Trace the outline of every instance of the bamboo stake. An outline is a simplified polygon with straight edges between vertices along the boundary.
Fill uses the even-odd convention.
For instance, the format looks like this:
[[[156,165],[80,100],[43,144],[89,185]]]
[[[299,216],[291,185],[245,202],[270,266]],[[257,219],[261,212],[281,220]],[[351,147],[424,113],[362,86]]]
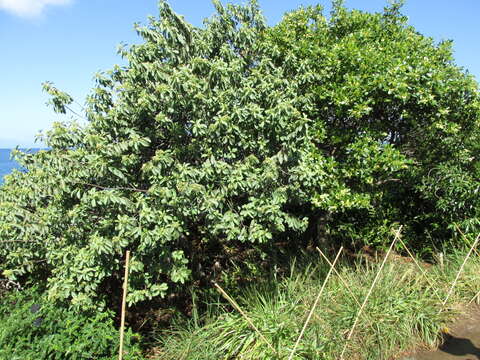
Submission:
[[[473,298],[469,301],[467,305],[469,305],[474,301],[480,296],[480,291],[478,291]],[[455,224],[455,226],[460,233],[464,238],[466,237],[464,233],[461,230],[457,224]],[[478,257],[480,254],[477,248],[475,248],[474,251]]]
[[[300,333],[289,357],[288,360],[292,360],[298,346],[311,318],[316,307],[318,303],[326,285],[337,262],[343,249],[343,245],[338,252],[333,263],[330,267],[329,271],[323,283],[321,288],[309,313],[306,320]]]
[[[478,257],[479,255],[480,257],[480,254],[478,250],[476,248],[474,251]]]
[[[125,269],[125,271],[123,289],[122,307],[121,312],[121,318],[120,335],[119,358],[119,360],[122,360],[123,356],[124,334],[125,320],[126,304],[126,300],[128,285],[128,272],[130,255],[130,251],[128,249],[126,252]]]
[[[217,289],[228,302],[240,313],[250,326],[262,339],[275,354],[278,355],[278,353],[275,349],[260,331],[253,323],[252,321],[240,307],[219,285],[215,282],[213,282],[214,285]]]
[[[437,290],[434,285],[431,281],[429,277],[427,276],[426,272],[420,265],[417,261],[413,254],[411,253],[409,249],[401,239],[400,237],[398,240],[405,249],[407,252],[409,256],[414,262],[416,266],[417,266],[428,283],[432,288],[435,294],[440,301],[442,300]]]
[[[336,269],[334,268],[335,273],[348,291],[358,306],[361,307],[361,305],[358,299],[353,292],[349,286]],[[332,266],[332,264],[323,252],[317,247],[316,248],[317,250],[330,266]],[[369,324],[370,327],[375,330],[371,319],[367,317],[365,317],[365,319]]]
[[[464,238],[466,238],[466,236],[461,230],[458,225],[459,224],[455,224],[456,229],[457,229]],[[477,248],[474,248],[474,252],[478,255],[476,256],[480,256],[480,254]]]
[[[371,294],[379,278],[381,271],[382,271],[387,259],[400,235],[400,232],[403,226],[400,226],[396,233],[395,237],[390,246],[388,251],[383,260],[379,270],[362,304],[358,312],[353,325],[348,334],[346,342],[340,356],[340,360],[342,360],[350,339],[354,331],[358,321]]]
[[[466,256],[458,272],[452,285],[449,290],[445,299],[443,302],[441,307],[438,313],[439,314],[443,311],[446,304],[455,287],[457,282],[464,267],[468,259],[473,251],[476,247],[480,239],[480,233],[476,238],[474,242]]]
[[[336,268],[333,268],[333,270],[345,287],[349,292],[352,297],[359,307],[361,305],[357,298],[349,286],[343,278],[339,273]],[[329,264],[329,266],[333,267],[332,263],[330,261],[322,251],[317,246],[316,249],[327,263]]]
[[[462,231],[458,225],[459,224],[455,224],[455,226],[459,233],[466,239],[466,236],[464,232],[462,232]],[[480,256],[480,254],[477,248],[474,248],[474,252],[479,256]],[[480,234],[479,235],[480,237]]]
[[[477,292],[475,296],[468,302],[468,306],[469,305],[474,301],[480,296],[480,291],[478,292]]]

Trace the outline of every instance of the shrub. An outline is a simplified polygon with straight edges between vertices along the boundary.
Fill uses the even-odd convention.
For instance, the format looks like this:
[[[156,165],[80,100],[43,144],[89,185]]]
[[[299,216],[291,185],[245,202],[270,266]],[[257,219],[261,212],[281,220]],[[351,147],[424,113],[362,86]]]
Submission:
[[[10,279],[35,279],[47,285],[49,298],[88,308],[106,306],[120,289],[124,250],[132,250],[129,304],[167,296],[172,300],[189,286],[206,285],[233,261],[272,262],[270,254],[281,242],[294,249],[304,246],[307,238],[326,248],[345,241],[351,246],[367,244],[381,245],[394,223],[405,223],[405,240],[424,247],[428,232],[442,240],[452,235],[443,229],[456,222],[473,224],[478,214],[478,146],[479,100],[477,82],[453,63],[450,42],[435,44],[406,24],[397,1],[377,15],[347,10],[336,0],[331,18],[324,17],[321,7],[302,8],[286,15],[278,25],[268,28],[255,0],[244,7],[213,2],[218,12],[199,29],[189,24],[161,1],[159,19],[151,18],[148,25],[135,27],[145,42],[119,50],[128,65],[97,75],[97,85],[86,101],[86,127],[71,123],[57,124],[43,137],[50,150],[18,157],[28,173],[14,172],[0,189],[0,268]],[[55,111],[66,112],[72,98],[46,82]],[[449,198],[456,183],[462,183],[461,195],[452,207]]]
[[[34,290],[25,290],[4,295],[0,303],[0,359],[19,360],[59,359],[64,360],[89,359],[94,360],[105,359],[114,359],[118,358],[119,334],[113,323],[113,318],[111,312],[101,312],[89,315],[76,312],[52,304]],[[125,335],[126,349],[124,359],[141,359],[139,348],[132,343],[135,336],[128,330]]]

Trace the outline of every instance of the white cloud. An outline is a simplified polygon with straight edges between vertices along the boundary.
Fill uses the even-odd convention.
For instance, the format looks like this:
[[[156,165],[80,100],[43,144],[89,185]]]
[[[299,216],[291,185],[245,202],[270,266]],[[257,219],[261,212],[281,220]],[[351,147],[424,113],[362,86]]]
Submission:
[[[65,5],[71,2],[71,0],[0,0],[0,10],[5,10],[19,16],[26,17],[35,17],[41,15],[46,6],[53,5]]]

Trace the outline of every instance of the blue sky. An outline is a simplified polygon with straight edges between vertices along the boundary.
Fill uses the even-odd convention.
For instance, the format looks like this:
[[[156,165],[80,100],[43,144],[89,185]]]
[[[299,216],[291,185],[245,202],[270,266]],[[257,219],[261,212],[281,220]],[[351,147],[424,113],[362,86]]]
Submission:
[[[41,83],[48,80],[54,82],[56,86],[72,95],[79,103],[83,103],[85,97],[93,85],[92,77],[96,72],[110,68],[121,61],[115,51],[120,42],[133,43],[138,41],[132,26],[134,22],[145,22],[147,15],[157,15],[157,0],[0,0],[0,148],[8,148],[18,145],[26,147],[34,146],[35,134],[50,127],[53,121],[64,120],[44,105],[48,99],[41,89]],[[480,0],[408,0],[403,10],[418,31],[437,40],[453,39],[456,61],[480,80],[480,27],[476,24],[480,10]],[[320,3],[329,9],[330,0],[259,0],[268,22],[272,25],[278,22],[284,12],[300,6]],[[200,27],[202,19],[214,13],[210,0],[170,0],[170,4],[191,23]],[[346,0],[347,7],[370,11],[381,11],[387,0]]]

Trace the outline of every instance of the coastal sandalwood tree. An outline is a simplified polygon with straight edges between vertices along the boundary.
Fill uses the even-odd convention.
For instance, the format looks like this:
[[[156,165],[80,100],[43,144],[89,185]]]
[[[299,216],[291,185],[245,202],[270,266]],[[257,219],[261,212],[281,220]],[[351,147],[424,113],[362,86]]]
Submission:
[[[123,255],[128,248],[132,253],[128,302],[132,305],[148,300],[175,296],[192,286],[206,286],[235,264],[253,261],[253,265],[273,265],[273,254],[280,247],[299,252],[306,244],[330,247],[343,243],[353,248],[367,244],[383,246],[393,226],[404,224],[404,239],[419,248],[434,238],[440,242],[453,236],[448,227],[457,224],[465,231],[479,230],[479,95],[476,80],[453,62],[451,42],[438,43],[418,33],[400,12],[400,2],[395,2],[379,14],[346,9],[340,1],[334,1],[332,13],[326,16],[320,6],[303,8],[287,13],[278,25],[268,26],[255,0],[244,6],[224,5],[215,0],[216,14],[205,20],[203,27],[194,27],[161,1],[158,18],[150,17],[148,25],[135,27],[143,42],[119,50],[127,64],[98,75],[83,115],[88,121],[85,126],[74,122],[56,123],[42,138],[49,148],[34,154],[17,152],[17,159],[27,171],[14,171],[0,188],[0,268],[4,276],[23,283],[43,283],[50,298],[82,308],[105,307],[121,285]],[[53,110],[66,114],[73,99],[47,82],[43,88],[52,95]]]

